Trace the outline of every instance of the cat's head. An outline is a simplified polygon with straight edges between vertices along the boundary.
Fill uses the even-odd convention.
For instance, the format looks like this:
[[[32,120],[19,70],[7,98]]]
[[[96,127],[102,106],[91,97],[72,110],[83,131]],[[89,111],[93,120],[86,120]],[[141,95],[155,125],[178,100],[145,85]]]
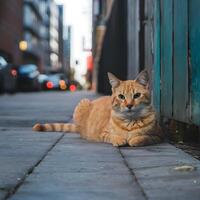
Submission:
[[[148,73],[145,69],[137,76],[135,80],[129,80],[123,81],[118,79],[117,77],[110,73],[108,73],[109,81],[112,87],[112,99],[113,97],[112,106],[114,111],[119,114],[132,118],[136,118],[146,114],[148,111],[149,107],[151,103],[151,100],[149,88],[149,80]]]

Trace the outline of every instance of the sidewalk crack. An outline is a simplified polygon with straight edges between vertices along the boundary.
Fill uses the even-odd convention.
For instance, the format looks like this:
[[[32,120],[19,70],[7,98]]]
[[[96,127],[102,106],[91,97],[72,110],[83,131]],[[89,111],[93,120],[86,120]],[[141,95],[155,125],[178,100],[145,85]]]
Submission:
[[[65,134],[63,133],[50,147],[34,165],[29,168],[23,177],[21,177],[19,182],[12,188],[6,191],[8,192],[4,198],[2,199],[5,200],[6,200],[12,197],[18,190],[23,184],[29,176],[30,175],[34,172],[34,170],[45,158],[48,154],[61,140],[64,136]]]
[[[124,155],[120,149],[119,147],[118,149],[119,153],[121,156],[125,165],[128,169],[135,182],[136,182],[139,187],[141,191],[141,192],[146,200],[148,200],[148,198],[143,188],[139,182],[135,174],[129,165]]]

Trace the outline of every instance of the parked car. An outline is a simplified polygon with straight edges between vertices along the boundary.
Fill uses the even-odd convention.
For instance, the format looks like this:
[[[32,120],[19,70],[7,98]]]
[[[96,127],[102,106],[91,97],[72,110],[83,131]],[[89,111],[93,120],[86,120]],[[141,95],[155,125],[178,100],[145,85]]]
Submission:
[[[56,73],[58,74],[52,74],[48,75],[48,81],[46,83],[46,89],[49,90],[66,90],[67,88],[67,80],[64,75],[65,74]]]
[[[14,65],[7,62],[4,58],[5,57],[0,56],[0,93],[8,92],[9,93],[14,93],[16,91],[17,83],[17,66]]]
[[[46,84],[46,88],[49,90],[66,90],[66,82],[62,79],[61,78],[60,74],[50,74],[52,75],[48,75],[48,80]]]
[[[40,88],[40,84],[38,78],[39,74],[40,74],[36,65],[32,64],[25,64],[27,65],[23,65],[19,66],[18,71],[18,89],[21,91],[32,91],[39,90]]]
[[[47,88],[48,76],[45,74],[39,74],[38,77],[38,81],[40,85],[40,90],[46,90]]]
[[[49,90],[58,90],[59,88],[59,80],[60,80],[58,76],[54,74],[55,75],[48,75],[48,80],[46,84],[46,88]]]
[[[43,86],[40,88],[47,90],[63,90],[63,91],[67,90],[71,91],[75,91],[79,89],[82,89],[81,85],[76,81],[71,81],[67,79],[65,75],[61,73],[56,73],[58,74],[52,74],[46,75],[44,74],[39,76],[40,82],[40,84]]]
[[[79,82],[75,80],[72,80],[68,82],[68,90],[72,92],[74,92],[74,91],[82,89],[82,87]]]

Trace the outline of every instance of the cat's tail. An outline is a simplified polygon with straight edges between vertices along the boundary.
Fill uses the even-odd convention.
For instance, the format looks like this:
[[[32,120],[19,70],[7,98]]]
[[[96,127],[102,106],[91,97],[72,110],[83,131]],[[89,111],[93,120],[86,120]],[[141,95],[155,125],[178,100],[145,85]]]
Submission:
[[[35,124],[32,129],[34,131],[51,132],[67,132],[78,133],[79,131],[79,130],[76,124],[70,123],[47,123],[45,124]]]

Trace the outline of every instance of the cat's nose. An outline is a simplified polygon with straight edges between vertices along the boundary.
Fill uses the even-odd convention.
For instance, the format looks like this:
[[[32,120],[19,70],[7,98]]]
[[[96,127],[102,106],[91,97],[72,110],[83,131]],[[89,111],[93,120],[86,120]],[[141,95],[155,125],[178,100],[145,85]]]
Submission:
[[[134,106],[130,104],[129,105],[128,103],[127,107],[129,110]]]

